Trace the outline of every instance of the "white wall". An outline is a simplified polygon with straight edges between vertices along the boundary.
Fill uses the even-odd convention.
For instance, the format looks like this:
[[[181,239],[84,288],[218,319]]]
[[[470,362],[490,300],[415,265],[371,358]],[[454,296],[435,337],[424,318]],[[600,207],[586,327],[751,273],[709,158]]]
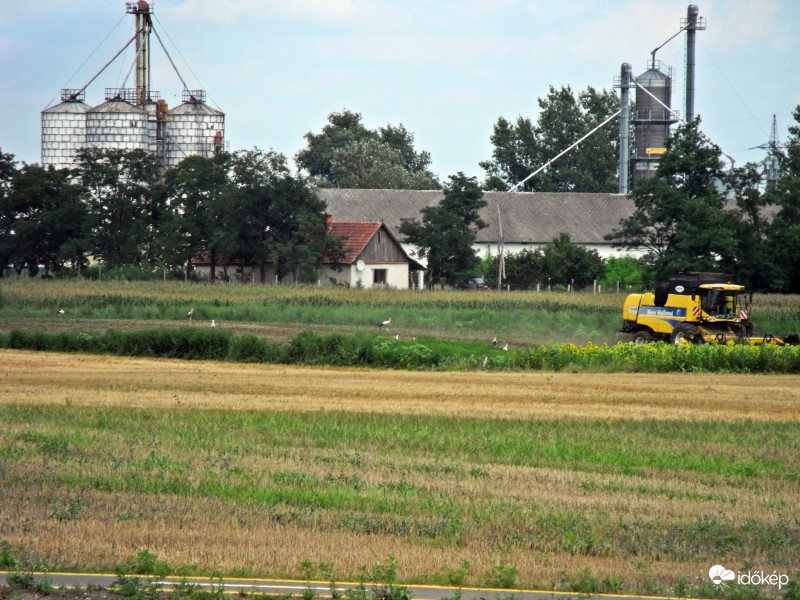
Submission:
[[[601,258],[601,259],[626,257],[639,258],[645,254],[644,250],[630,250],[614,247],[609,244],[587,244],[581,246],[590,250],[596,250]],[[496,256],[498,252],[498,244],[494,243],[475,243],[473,248],[481,259],[485,258],[488,255]],[[541,248],[545,244],[532,244],[506,243],[504,246],[504,252],[514,254],[518,253],[525,249],[534,250]],[[426,266],[426,261],[416,256],[416,246],[406,243],[401,244],[408,254]]]

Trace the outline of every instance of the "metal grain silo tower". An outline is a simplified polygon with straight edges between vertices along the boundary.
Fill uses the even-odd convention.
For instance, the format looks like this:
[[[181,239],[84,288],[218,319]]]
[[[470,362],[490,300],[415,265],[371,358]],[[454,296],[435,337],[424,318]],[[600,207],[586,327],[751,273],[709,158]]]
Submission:
[[[225,113],[206,105],[205,100],[206,95],[204,90],[184,90],[182,104],[170,110],[167,114],[167,122],[165,140],[165,165],[169,168],[176,166],[180,161],[189,156],[199,156],[209,158],[214,154],[215,149],[222,148],[224,141]]]
[[[153,25],[153,6],[145,0],[125,2],[126,13],[134,17],[135,33],[110,61],[79,90],[62,90],[62,103],[42,110],[42,164],[59,168],[73,166],[78,149],[89,147],[125,150],[141,149],[152,153],[168,168],[190,155],[211,156],[216,148],[224,145],[224,113],[205,105],[205,92],[201,90],[189,90]],[[170,111],[158,92],[151,89],[151,33],[155,36],[183,85],[183,104]],[[108,66],[133,44],[135,49],[135,82],[128,88],[126,77],[119,88],[106,88],[105,103],[93,108],[84,103],[86,90]]]
[[[106,102],[87,111],[86,134],[85,146],[106,149],[133,150],[137,149],[150,151],[150,143],[147,111],[134,105],[129,101],[125,99],[125,93],[136,93],[131,89],[118,89],[110,88],[106,90]]]
[[[635,129],[635,146],[631,161],[634,185],[638,181],[652,178],[655,174],[660,157],[665,153],[670,126],[677,121],[671,110],[671,75],[663,72],[658,61],[652,60],[646,72],[636,78],[637,85],[633,121]]]
[[[61,92],[61,103],[42,111],[41,122],[41,161],[43,165],[51,165],[56,168],[70,168],[75,166],[76,155],[78,150],[84,147],[86,134],[86,113],[91,107],[84,102],[86,96],[82,90],[72,90],[66,89]]]

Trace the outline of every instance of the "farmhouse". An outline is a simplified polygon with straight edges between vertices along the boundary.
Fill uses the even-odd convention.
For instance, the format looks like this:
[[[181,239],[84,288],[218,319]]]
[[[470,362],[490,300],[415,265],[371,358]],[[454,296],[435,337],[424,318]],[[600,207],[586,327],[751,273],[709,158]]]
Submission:
[[[345,257],[339,265],[325,264],[320,272],[320,278],[324,282],[351,287],[378,288],[387,287],[406,290],[409,286],[409,273],[413,271],[421,272],[425,267],[410,257],[393,233],[381,222],[338,222],[329,218],[328,234],[344,240]]]
[[[327,234],[343,239],[344,258],[337,263],[326,261],[317,273],[319,283],[351,287],[408,289],[410,273],[417,272],[421,276],[424,266],[409,256],[392,232],[381,222],[337,222],[329,217]],[[278,283],[274,265],[254,266],[237,262],[233,264],[217,264],[215,277],[224,280],[230,279],[255,283]],[[192,261],[196,276],[205,279],[210,278],[211,264],[209,255],[205,253]]]
[[[619,227],[620,222],[633,214],[634,205],[629,196],[609,193],[565,193],[483,192],[488,205],[480,211],[480,217],[489,225],[478,232],[474,249],[483,257],[489,254],[496,254],[501,241],[505,252],[516,253],[526,248],[535,249],[552,242],[560,233],[567,233],[573,243],[595,250],[603,258],[631,255],[629,251],[613,247],[613,242],[605,239],[605,235],[610,234]],[[318,191],[334,221],[381,221],[399,239],[404,239],[398,232],[402,219],[421,219],[421,209],[438,204],[444,195],[441,191],[349,189],[323,188]],[[403,247],[411,256],[415,256],[415,247],[403,241]]]

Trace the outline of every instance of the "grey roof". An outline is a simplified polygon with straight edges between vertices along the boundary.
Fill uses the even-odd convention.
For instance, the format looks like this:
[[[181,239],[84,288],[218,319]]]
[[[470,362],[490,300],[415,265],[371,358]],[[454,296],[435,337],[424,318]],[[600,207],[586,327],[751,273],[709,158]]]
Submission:
[[[89,113],[113,113],[128,114],[133,113],[146,114],[146,111],[124,100],[118,98],[114,98],[94,107],[87,111]]]
[[[45,109],[41,112],[44,114],[76,113],[84,113],[91,109],[89,105],[81,101],[64,101],[56,105]]]
[[[200,102],[185,102],[167,111],[169,115],[191,115],[214,116],[224,116],[223,112]]]
[[[628,195],[601,193],[562,193],[484,192],[484,198],[489,204],[479,213],[488,226],[478,232],[476,242],[481,243],[497,242],[499,238],[498,207],[502,221],[503,237],[506,243],[548,244],[562,232],[567,233],[572,242],[582,244],[611,244],[603,237],[619,227],[620,221],[634,214],[634,204]],[[323,188],[318,190],[320,197],[327,203],[327,211],[335,221],[383,221],[400,241],[405,239],[398,230],[402,218],[421,220],[421,208],[438,204],[444,194],[439,191],[347,189]]]

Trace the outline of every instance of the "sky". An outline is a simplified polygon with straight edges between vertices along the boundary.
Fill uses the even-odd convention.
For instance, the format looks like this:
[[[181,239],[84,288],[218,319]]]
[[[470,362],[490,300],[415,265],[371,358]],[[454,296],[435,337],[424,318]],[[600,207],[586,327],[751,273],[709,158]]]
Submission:
[[[330,113],[348,110],[359,113],[368,129],[402,124],[414,135],[416,149],[430,152],[433,172],[443,180],[458,172],[485,179],[478,162],[492,158],[491,134],[498,117],[535,119],[550,87],[568,86],[576,93],[589,88],[611,90],[623,62],[631,63],[635,77],[646,71],[653,48],[663,70],[673,69],[673,107],[684,113],[685,33],[679,33],[689,2],[678,0],[154,0],[155,27],[189,89],[206,89],[208,102],[226,113],[226,137],[232,150],[258,148],[282,153],[289,159],[306,146],[305,133],[321,131]],[[769,142],[775,115],[779,140],[786,140],[800,97],[800,4],[797,0],[698,0],[697,7],[708,28],[697,33],[695,111],[702,118],[701,129],[738,165],[764,159],[765,150],[754,148]],[[82,88],[133,35],[133,17],[125,14],[125,0],[0,0],[0,149],[27,163],[39,163],[41,111],[59,102],[61,88]],[[172,107],[180,103],[182,84],[154,35],[152,45],[152,86]],[[110,65],[86,91],[87,104],[102,104],[106,87],[122,87],[134,57],[131,48]]]

